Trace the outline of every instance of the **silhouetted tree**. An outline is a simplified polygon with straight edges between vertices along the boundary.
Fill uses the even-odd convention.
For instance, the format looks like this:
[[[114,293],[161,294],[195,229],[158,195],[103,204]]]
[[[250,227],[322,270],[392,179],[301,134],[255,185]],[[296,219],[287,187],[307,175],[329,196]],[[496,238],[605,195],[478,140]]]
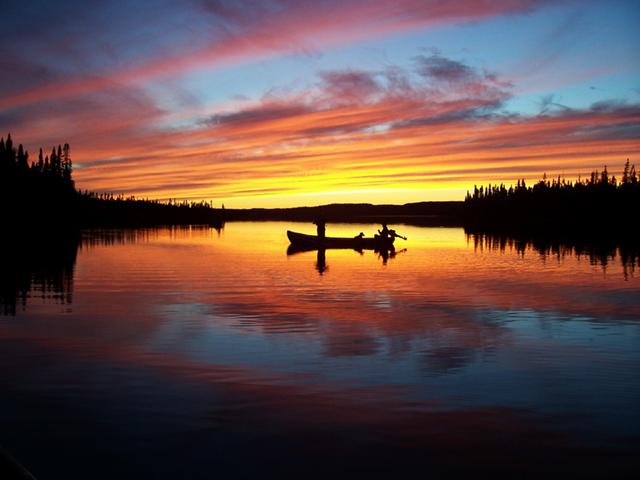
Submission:
[[[54,146],[47,157],[39,148],[38,161],[29,165],[29,156],[22,144],[16,149],[10,133],[6,139],[0,137],[0,217],[6,226],[29,226],[142,226],[180,224],[209,224],[220,226],[223,220],[221,212],[212,208],[208,202],[190,202],[171,199],[165,203],[155,200],[144,200],[133,197],[115,196],[111,193],[77,192],[72,178],[73,168],[69,144]]]
[[[586,182],[579,178],[575,183],[559,177],[550,181],[546,175],[532,187],[527,187],[524,180],[518,180],[515,188],[506,189],[504,185],[483,187],[474,186],[473,195],[468,195],[465,201],[465,225],[471,228],[480,229],[522,231],[549,231],[590,230],[601,235],[638,232],[637,221],[630,220],[637,216],[636,208],[640,203],[640,187],[634,165],[627,160],[622,173],[622,181],[618,183],[616,177],[610,176],[607,166],[601,172],[593,171]]]

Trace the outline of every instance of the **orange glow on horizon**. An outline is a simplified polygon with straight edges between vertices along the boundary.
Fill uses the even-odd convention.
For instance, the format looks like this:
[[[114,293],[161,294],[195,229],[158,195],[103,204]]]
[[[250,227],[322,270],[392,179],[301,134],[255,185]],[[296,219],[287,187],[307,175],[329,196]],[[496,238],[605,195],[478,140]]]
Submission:
[[[269,206],[278,207],[346,202],[395,203],[435,200],[461,200],[474,184],[498,183],[513,184],[520,178],[535,182],[545,173],[553,177],[560,175],[573,180],[605,165],[616,175],[625,160],[640,151],[640,140],[632,138],[592,138],[581,133],[589,129],[608,128],[622,122],[640,121],[640,114],[619,119],[608,113],[589,112],[571,117],[542,116],[515,121],[496,120],[492,122],[456,121],[428,127],[408,127],[369,132],[360,125],[391,123],[412,114],[420,105],[395,105],[385,102],[381,105],[331,109],[252,123],[232,124],[201,128],[179,133],[169,140],[154,135],[124,144],[114,151],[76,149],[76,158],[99,156],[125,159],[106,160],[78,168],[75,175],[80,188],[164,199],[210,200],[234,208]],[[328,131],[308,136],[309,129],[324,122]]]

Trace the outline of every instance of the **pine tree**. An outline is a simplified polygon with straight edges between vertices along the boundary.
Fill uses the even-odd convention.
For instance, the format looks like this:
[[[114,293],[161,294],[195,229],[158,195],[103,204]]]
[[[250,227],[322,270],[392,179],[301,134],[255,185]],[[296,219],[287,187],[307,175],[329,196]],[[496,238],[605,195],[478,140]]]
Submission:
[[[7,139],[5,145],[5,162],[9,168],[14,168],[16,161],[16,152],[13,146],[13,142],[10,134],[8,134]]]
[[[62,152],[62,159],[63,177],[66,183],[73,186],[72,175],[72,162],[70,154],[70,147],[68,143],[65,143]]]
[[[17,153],[17,166],[18,170],[23,171],[27,171],[28,169],[28,153],[25,152],[22,144],[19,144],[18,150]]]
[[[627,159],[626,164],[625,162],[622,179],[622,184],[626,184],[629,183],[630,179],[629,173],[630,165],[629,159]]]

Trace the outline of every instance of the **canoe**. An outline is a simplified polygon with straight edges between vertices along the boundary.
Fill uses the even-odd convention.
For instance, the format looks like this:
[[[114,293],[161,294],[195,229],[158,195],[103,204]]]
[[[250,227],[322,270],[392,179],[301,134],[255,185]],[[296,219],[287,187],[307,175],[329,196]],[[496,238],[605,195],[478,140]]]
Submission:
[[[287,231],[287,235],[292,245],[308,249],[330,248],[365,249],[387,250],[392,249],[395,238],[391,238],[383,239],[379,237],[350,238],[348,237],[319,237],[315,235],[309,235],[291,231]]]

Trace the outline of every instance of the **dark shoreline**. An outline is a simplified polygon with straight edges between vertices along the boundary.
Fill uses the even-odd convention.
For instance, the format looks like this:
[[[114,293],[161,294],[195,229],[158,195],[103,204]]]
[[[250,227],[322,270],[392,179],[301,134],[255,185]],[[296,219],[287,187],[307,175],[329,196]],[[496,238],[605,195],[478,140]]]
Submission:
[[[62,217],[54,217],[38,213],[15,212],[4,212],[8,223],[24,231],[48,229],[61,231],[88,228],[144,228],[170,226],[207,225],[220,229],[225,222],[244,221],[275,221],[310,222],[321,219],[328,223],[384,223],[439,227],[464,227],[464,202],[423,202],[400,205],[346,204],[332,204],[312,207],[227,209],[172,206],[131,201],[114,201],[80,198],[79,202],[68,210],[69,215]]]
[[[310,207],[275,208],[271,209],[262,208],[240,209],[215,209],[224,221],[296,221],[311,222],[320,218],[329,223],[381,223],[404,224],[420,226],[448,226],[463,227],[464,201],[450,201],[448,202],[428,202],[410,203],[402,205],[346,204],[332,204]]]

